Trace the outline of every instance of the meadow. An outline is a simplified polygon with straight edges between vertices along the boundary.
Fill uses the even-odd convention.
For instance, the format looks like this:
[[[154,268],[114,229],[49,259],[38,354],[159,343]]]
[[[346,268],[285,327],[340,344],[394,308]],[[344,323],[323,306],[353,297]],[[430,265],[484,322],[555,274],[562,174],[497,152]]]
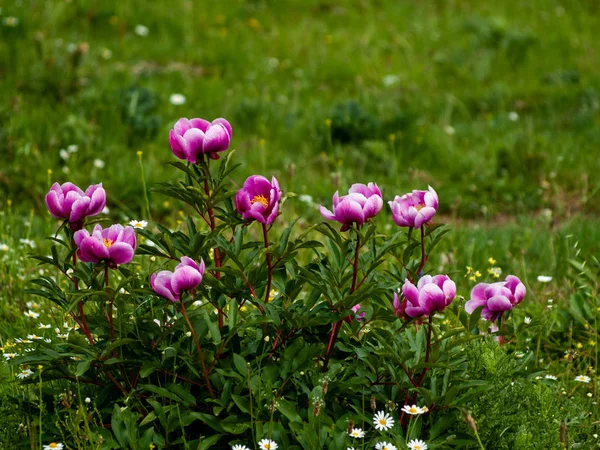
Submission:
[[[8,448],[216,448],[305,449],[388,448],[584,449],[599,447],[598,410],[599,224],[600,67],[596,31],[600,25],[600,5],[593,1],[323,1],[56,1],[11,0],[1,5],[0,22],[0,340],[5,362],[0,363],[0,441]],[[85,225],[139,222],[136,255],[131,264],[72,263],[77,227],[68,228],[49,213],[44,199],[52,184],[69,181],[82,188],[102,182],[108,207]],[[226,118],[232,127],[231,140],[221,159],[185,164],[172,153],[168,134],[181,117]],[[343,231],[320,215],[319,205],[331,206],[334,191],[375,181],[385,202],[377,217]],[[393,294],[424,275],[446,274],[457,284],[455,301],[426,318],[410,318],[393,305]],[[475,284],[499,282],[515,274],[527,289],[526,297],[490,331],[488,321],[464,311]],[[256,220],[244,216],[233,199],[247,177],[255,174],[277,178],[282,192],[278,218],[270,225],[271,247]],[[150,287],[150,276],[186,256],[205,261],[200,284],[171,303]],[[387,204],[394,196],[433,186],[440,201],[430,226],[398,227]],[[384,443],[372,429],[372,416],[382,410],[396,420]],[[401,411],[414,404],[432,410],[415,415]],[[354,425],[367,433],[365,440],[352,440]],[[85,326],[78,305],[86,303],[90,327]],[[207,220],[214,206],[218,225]]]

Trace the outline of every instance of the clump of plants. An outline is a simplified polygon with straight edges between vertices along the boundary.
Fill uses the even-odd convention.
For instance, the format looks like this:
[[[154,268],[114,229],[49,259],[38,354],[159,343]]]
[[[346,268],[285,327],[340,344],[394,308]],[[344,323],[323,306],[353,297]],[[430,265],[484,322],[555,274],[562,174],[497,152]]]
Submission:
[[[499,378],[488,373],[484,361],[474,367],[470,360],[472,341],[486,340],[492,355],[511,343],[508,315],[526,297],[525,285],[513,274],[498,282],[476,284],[466,305],[459,301],[455,282],[446,274],[431,274],[427,260],[449,228],[434,221],[440,200],[432,187],[395,197],[388,202],[396,227],[390,235],[381,232],[374,220],[382,211],[385,198],[375,182],[353,184],[345,195],[333,194],[332,208],[320,207],[324,221],[299,231],[295,219],[285,225],[286,203],[295,199],[275,177],[250,176],[235,190],[233,152],[226,153],[233,137],[230,123],[222,120],[180,119],[169,133],[169,144],[178,161],[170,163],[181,177],[159,187],[158,191],[187,205],[187,212],[178,230],[143,221],[103,226],[96,217],[105,207],[107,194],[101,184],[83,190],[71,183],[54,184],[45,198],[50,213],[62,222],[54,237],[50,255],[35,256],[48,269],[45,275],[33,280],[29,292],[56,304],[52,325],[44,326],[40,336],[28,336],[8,359],[27,390],[12,400],[28,423],[22,442],[31,442],[33,436],[45,448],[127,448],[340,449],[355,448],[400,449],[485,448],[471,411],[480,414],[476,397],[494,388]]]

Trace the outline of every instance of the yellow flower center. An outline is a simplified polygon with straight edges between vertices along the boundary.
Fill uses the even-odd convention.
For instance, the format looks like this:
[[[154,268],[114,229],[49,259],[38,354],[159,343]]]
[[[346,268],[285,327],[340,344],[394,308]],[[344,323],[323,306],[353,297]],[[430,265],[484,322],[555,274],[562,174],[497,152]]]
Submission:
[[[257,195],[250,201],[251,205],[252,205],[257,202],[262,204],[265,208],[268,207],[269,203],[268,199],[265,196],[261,195]],[[269,448],[271,447],[266,447]]]
[[[417,413],[417,409],[415,407],[411,407],[409,411],[411,413]]]
[[[58,444],[57,444],[53,442],[54,443],[50,443],[49,446],[49,448],[55,449],[53,448],[58,448]]]
[[[379,423],[382,425],[386,425],[386,420],[382,418],[382,419],[379,420]]]
[[[413,450],[421,450],[421,446],[419,445],[414,445],[413,448]]]
[[[266,449],[271,449],[271,445],[270,443],[266,443],[264,447]]]
[[[416,210],[419,211],[425,207],[427,205],[423,204],[417,204],[419,205],[415,205]]]
[[[103,238],[103,243],[106,248],[110,248],[114,243],[113,241],[109,239]]]

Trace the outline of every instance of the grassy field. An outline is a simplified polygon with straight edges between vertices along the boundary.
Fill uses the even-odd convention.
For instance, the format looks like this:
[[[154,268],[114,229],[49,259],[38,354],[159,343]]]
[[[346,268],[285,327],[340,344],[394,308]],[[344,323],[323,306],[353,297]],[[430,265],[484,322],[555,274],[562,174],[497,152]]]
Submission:
[[[466,267],[482,272],[476,281],[491,279],[486,269],[493,267],[521,276],[530,294],[518,317],[554,317],[543,334],[544,354],[555,357],[589,337],[581,327],[573,338],[572,317],[565,313],[577,285],[573,260],[589,260],[598,252],[600,240],[600,181],[600,63],[597,31],[600,27],[600,3],[593,1],[391,1],[381,0],[225,1],[9,0],[0,9],[0,303],[1,343],[35,329],[23,313],[34,298],[23,293],[27,281],[41,270],[26,255],[49,247],[43,239],[57,229],[45,208],[44,196],[53,182],[71,181],[81,186],[102,182],[108,194],[109,218],[122,224],[131,219],[153,219],[177,228],[188,210],[153,191],[153,185],[173,178],[168,132],[179,117],[227,118],[233,126],[232,147],[241,166],[232,182],[238,186],[248,174],[276,175],[284,192],[312,197],[290,198],[283,208],[282,224],[300,214],[305,225],[321,220],[316,205],[330,204],[332,192],[356,182],[377,182],[386,198],[432,185],[441,197],[437,220],[449,223],[454,230],[432,257],[433,266],[455,278],[464,297],[474,284]],[[151,215],[146,214],[143,175],[147,184]],[[380,223],[392,223],[386,204]],[[550,284],[537,281],[539,274],[554,277]],[[172,94],[183,94],[185,103],[173,101]],[[548,312],[548,298],[560,307]]]

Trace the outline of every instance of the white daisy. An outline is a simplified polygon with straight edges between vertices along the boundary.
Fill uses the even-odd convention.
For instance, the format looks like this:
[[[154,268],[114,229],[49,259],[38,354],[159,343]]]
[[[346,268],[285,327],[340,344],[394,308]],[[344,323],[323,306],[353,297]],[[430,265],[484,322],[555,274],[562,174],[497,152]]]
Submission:
[[[269,439],[262,439],[258,444],[260,449],[263,450],[275,450],[278,448],[278,444],[275,442]]]
[[[127,224],[129,225],[136,229],[144,229],[148,224],[148,222],[144,220],[132,220]]]
[[[349,436],[356,438],[363,438],[365,435],[364,431],[360,428],[353,428],[349,434]]]
[[[531,318],[527,316],[527,317],[524,318],[524,323],[526,324],[530,324],[531,322]]]
[[[99,159],[95,159],[93,162],[94,167],[98,169],[101,169],[105,167],[105,163],[104,161]]]
[[[537,281],[543,283],[548,283],[553,280],[551,276],[542,275],[538,275],[540,276],[537,276]]]
[[[32,340],[19,338],[15,338],[15,342],[17,343],[24,344],[28,344],[33,342]]]
[[[543,378],[555,381],[557,380],[557,377],[553,375],[548,374]]]
[[[232,445],[231,449],[234,450],[250,450],[247,446],[238,444],[234,445]]]
[[[135,32],[138,36],[145,37],[149,34],[149,28],[141,24],[137,24],[135,28]]]
[[[394,421],[390,414],[380,411],[375,414],[373,418],[373,423],[376,429],[380,431],[386,431],[392,428],[394,424]]]
[[[581,375],[577,375],[574,380],[580,382],[584,383],[588,383],[590,382],[590,378],[589,376]]]
[[[43,339],[43,338],[34,334],[31,334],[27,335],[27,337],[29,340],[38,340]]]
[[[35,312],[31,310],[28,311],[24,313],[27,317],[29,317],[35,319],[37,319],[38,318],[40,314]]]
[[[406,405],[404,405],[402,409],[402,411],[408,414],[413,415],[419,415],[424,413],[425,411],[421,408],[415,405],[410,406]]]
[[[8,245],[4,244],[0,244],[0,251],[6,252],[10,250],[9,249]]]
[[[169,100],[171,104],[177,106],[182,105],[186,103],[186,99],[184,95],[179,93],[175,93],[170,95]]]
[[[38,323],[38,328],[41,329],[50,329],[51,327],[51,325],[49,324],[44,324],[40,323],[39,325]]]
[[[16,353],[4,353],[3,356],[6,360],[14,359],[14,358],[18,356],[18,354]]]
[[[517,112],[513,111],[511,111],[508,115],[509,120],[515,122],[519,119],[519,116]]]
[[[375,447],[378,450],[397,450],[397,447],[390,443],[386,442],[379,442],[381,443],[377,443]]]
[[[427,445],[424,441],[415,439],[414,439],[407,443],[407,445],[408,449],[413,450],[427,450]]]
[[[33,375],[34,372],[30,369],[25,369],[27,370],[23,370],[19,373],[16,376],[21,379],[24,379],[32,375]]]
[[[43,450],[62,450],[64,447],[62,443],[59,443],[53,442],[47,445],[44,445]]]

